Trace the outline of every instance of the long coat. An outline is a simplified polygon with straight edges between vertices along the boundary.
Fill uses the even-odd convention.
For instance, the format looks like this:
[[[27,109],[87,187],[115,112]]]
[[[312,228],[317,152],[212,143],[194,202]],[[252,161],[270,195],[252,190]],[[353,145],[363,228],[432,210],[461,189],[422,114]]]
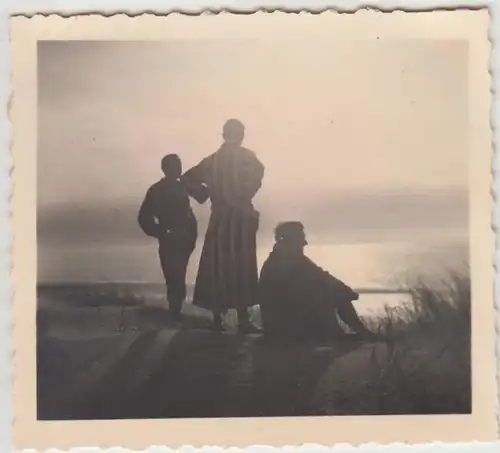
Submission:
[[[259,214],[253,207],[252,200],[261,186],[264,173],[264,166],[252,151],[232,143],[224,143],[218,151],[206,158],[183,175],[182,179],[192,197],[203,203],[209,197],[212,210],[200,261],[193,298],[193,303],[198,306],[219,313],[224,313],[230,308],[242,309],[256,304],[256,293],[258,285],[258,273],[256,253],[256,235],[259,225]]]

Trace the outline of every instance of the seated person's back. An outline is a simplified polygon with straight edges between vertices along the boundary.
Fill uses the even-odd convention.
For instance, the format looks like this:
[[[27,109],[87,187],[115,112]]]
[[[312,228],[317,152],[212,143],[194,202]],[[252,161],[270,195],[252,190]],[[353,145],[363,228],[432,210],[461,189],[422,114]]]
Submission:
[[[328,338],[340,334],[342,330],[338,322],[337,313],[339,307],[357,299],[358,295],[349,287],[318,266],[304,254],[304,248],[307,243],[302,223],[298,222],[287,222],[279,225],[275,231],[275,244],[273,250],[262,267],[259,285],[259,297],[262,319],[265,333],[269,335],[289,338],[306,339]]]

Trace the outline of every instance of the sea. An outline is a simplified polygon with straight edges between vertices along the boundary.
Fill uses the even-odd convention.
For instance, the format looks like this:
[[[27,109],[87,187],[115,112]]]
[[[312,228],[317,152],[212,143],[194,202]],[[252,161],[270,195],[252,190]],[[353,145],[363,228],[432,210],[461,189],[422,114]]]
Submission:
[[[442,240],[423,242],[397,242],[308,245],[305,253],[320,266],[359,292],[361,297],[354,303],[361,316],[378,316],[388,308],[395,307],[408,302],[407,282],[419,277],[432,281],[436,285],[445,280],[449,272],[468,272],[468,245],[466,241],[454,240]],[[155,245],[147,246],[72,246],[45,248],[41,245],[38,249],[38,285],[88,286],[99,285],[120,287],[139,294],[152,305],[165,305],[165,293]],[[188,287],[188,303],[191,296],[202,244],[198,244],[190,262],[187,275]],[[261,266],[271,249],[271,245],[258,248],[258,261]]]

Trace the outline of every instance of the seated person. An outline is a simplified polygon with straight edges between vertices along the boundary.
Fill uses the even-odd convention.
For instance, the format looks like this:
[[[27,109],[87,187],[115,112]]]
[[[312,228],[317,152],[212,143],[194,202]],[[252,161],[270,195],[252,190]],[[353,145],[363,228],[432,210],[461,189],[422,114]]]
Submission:
[[[262,267],[259,284],[259,297],[264,333],[269,336],[300,340],[327,340],[344,334],[336,315],[355,333],[365,338],[376,339],[377,335],[368,330],[358,316],[351,302],[358,299],[358,294],[349,287],[318,266],[304,254],[304,248],[307,244],[303,224],[299,222],[286,222],[278,225],[274,232],[276,242],[272,251]]]

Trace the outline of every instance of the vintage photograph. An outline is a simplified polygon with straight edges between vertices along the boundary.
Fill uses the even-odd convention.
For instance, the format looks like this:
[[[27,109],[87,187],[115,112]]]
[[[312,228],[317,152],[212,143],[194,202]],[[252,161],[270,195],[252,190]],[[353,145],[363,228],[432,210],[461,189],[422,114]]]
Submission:
[[[468,266],[467,46],[465,42],[386,40],[351,42],[230,40],[147,42],[71,41],[38,42],[37,292],[38,416],[44,419],[470,413],[470,280]],[[346,79],[355,84],[355,91],[342,89]]]
[[[482,299],[477,266],[493,259],[493,249],[481,249],[482,207],[490,203],[482,156],[489,156],[477,139],[488,123],[470,85],[485,86],[480,96],[490,96],[484,78],[488,68],[471,72],[473,46],[467,38],[437,36],[420,39],[401,33],[332,36],[283,33],[234,33],[226,16],[227,32],[143,39],[122,33],[119,38],[77,35],[36,40],[34,139],[35,240],[36,355],[33,359],[37,421],[162,420],[273,418],[411,415],[474,415],[481,403],[474,396],[473,309],[490,313],[491,326],[484,322],[485,340],[494,326],[492,299]],[[421,29],[444,29],[429,21]],[[476,146],[478,159],[472,162],[471,146]]]

